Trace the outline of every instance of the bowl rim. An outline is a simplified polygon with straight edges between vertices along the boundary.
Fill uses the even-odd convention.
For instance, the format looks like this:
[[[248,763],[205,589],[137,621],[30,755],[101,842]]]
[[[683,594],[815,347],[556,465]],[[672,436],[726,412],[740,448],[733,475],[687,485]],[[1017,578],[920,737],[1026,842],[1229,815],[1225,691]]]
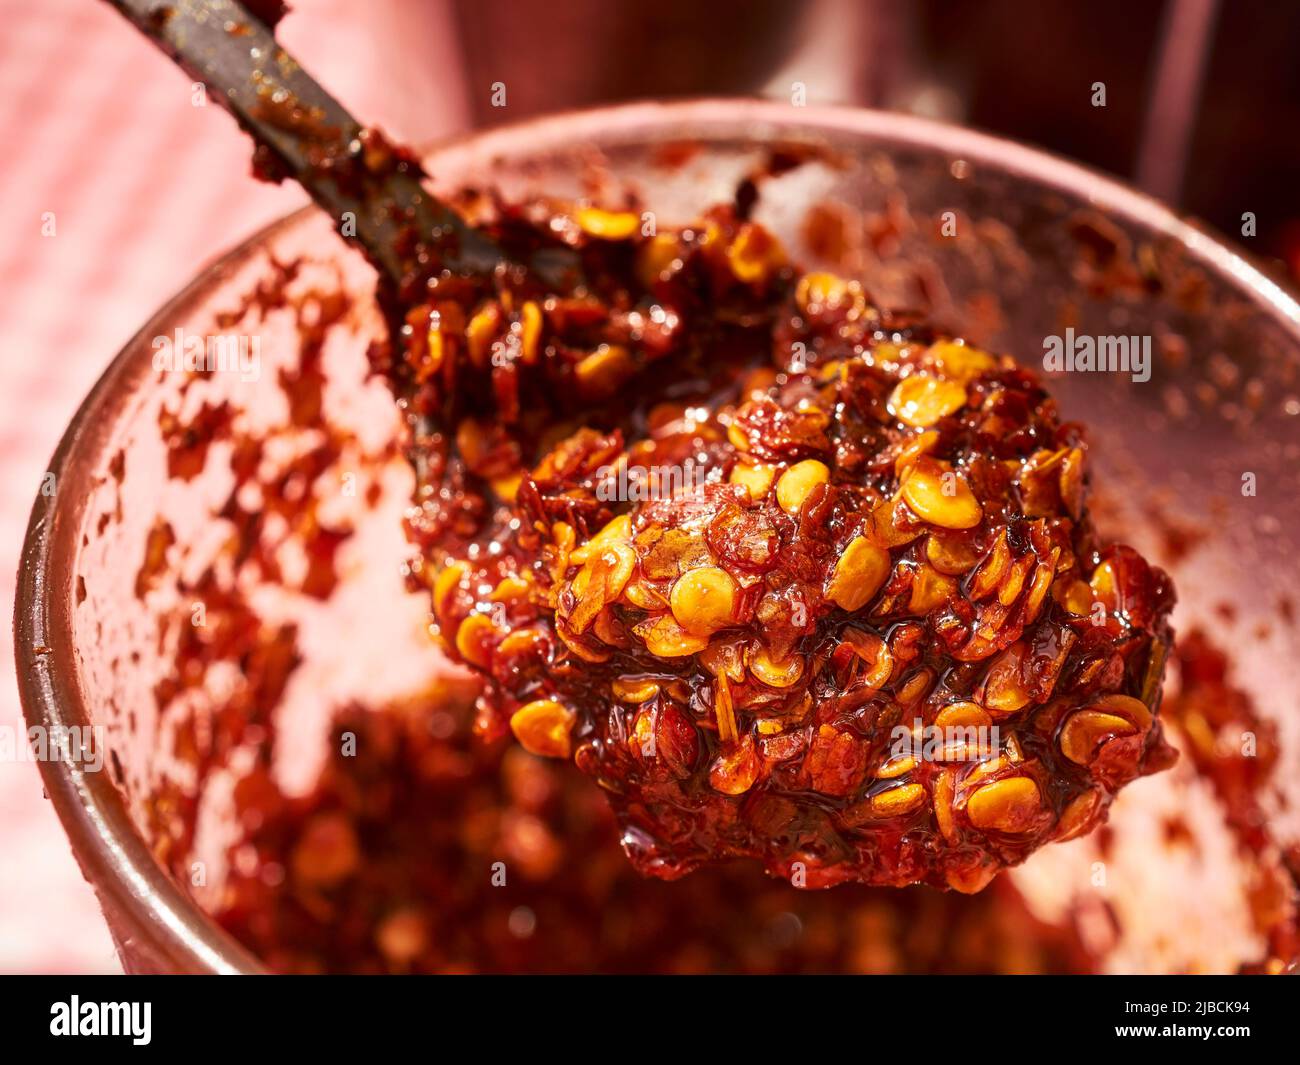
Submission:
[[[748,139],[844,134],[879,141],[883,150],[895,146],[933,150],[1028,179],[1086,201],[1101,210],[1175,240],[1192,255],[1248,293],[1300,343],[1300,302],[1220,235],[1108,175],[1062,157],[1001,137],[916,116],[844,106],[807,106],[741,97],[636,102],[564,111],[449,137],[424,153],[436,171],[439,159],[484,164],[496,156],[520,154],[520,137],[528,150],[582,142],[617,130],[621,140],[636,141],[636,130],[680,128],[683,139],[723,126]],[[260,973],[266,968],[201,910],[154,858],[109,773],[88,773],[75,764],[40,760],[41,777],[85,878],[93,885],[121,955],[136,941],[147,947],[152,961],[186,973]],[[19,690],[27,727],[53,728],[89,723],[74,654],[70,574],[57,571],[57,529],[79,516],[76,503],[62,507],[58,490],[52,496],[37,493],[21,551],[14,609],[14,646]],[[140,367],[138,353],[161,328],[275,236],[303,222],[317,209],[309,204],[265,226],[211,262],[159,308],[115,356],[79,406],[47,466],[57,485],[107,421],[102,415]],[[73,668],[50,668],[62,656]]]

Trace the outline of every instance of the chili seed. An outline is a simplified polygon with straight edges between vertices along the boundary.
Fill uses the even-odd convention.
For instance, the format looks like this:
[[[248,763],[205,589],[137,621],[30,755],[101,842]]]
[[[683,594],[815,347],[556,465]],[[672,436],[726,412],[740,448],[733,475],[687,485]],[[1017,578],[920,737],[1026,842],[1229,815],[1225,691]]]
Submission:
[[[737,593],[736,583],[727,571],[717,567],[707,566],[688,571],[675,582],[670,593],[670,605],[673,615],[684,628],[694,633],[707,635],[734,623],[734,615]]]
[[[775,467],[766,464],[738,462],[731,471],[729,482],[745,487],[751,499],[756,501],[764,499],[770,490],[775,474]]]
[[[888,759],[877,768],[875,775],[877,779],[894,779],[907,774],[916,768],[916,759],[910,755],[898,755]]]
[[[677,238],[670,234],[656,234],[638,248],[636,267],[638,278],[645,288],[650,289],[680,265],[680,248]]]
[[[1076,712],[1069,717],[1061,730],[1059,743],[1064,756],[1076,765],[1086,765],[1090,763],[1098,747],[1106,740],[1116,736],[1131,734],[1139,730],[1125,718],[1098,710],[1085,709]]]
[[[511,602],[524,598],[529,592],[530,584],[527,580],[512,575],[504,578],[499,582],[489,598],[494,602]]]
[[[960,727],[988,727],[992,722],[990,715],[976,703],[968,701],[959,701],[943,707],[936,716],[935,723],[939,728]]]
[[[636,369],[628,350],[624,346],[606,344],[587,355],[578,362],[574,370],[580,392],[588,399],[603,399],[611,396]]]
[[[1088,583],[1075,578],[1067,583],[1058,599],[1063,607],[1076,616],[1086,616],[1091,613],[1093,602],[1092,589]]]
[[[797,463],[787,469],[778,480],[776,488],[778,503],[787,514],[797,515],[808,497],[817,486],[827,483],[829,479],[829,468],[819,460],[809,459]]]
[[[726,750],[719,754],[710,767],[709,772],[710,785],[714,790],[727,795],[740,795],[748,791],[757,780],[761,764],[752,736],[747,733],[738,743],[730,744]]]
[[[997,368],[997,359],[981,349],[965,344],[948,341],[939,341],[927,349],[927,356],[943,375],[957,378],[966,381]]]
[[[593,536],[583,544],[570,552],[569,559],[572,564],[581,565],[587,562],[591,554],[599,551],[609,544],[616,543],[627,544],[631,542],[631,516],[626,514],[617,517],[609,522]]]
[[[803,674],[804,663],[801,657],[793,654],[783,659],[774,659],[766,648],[760,646],[749,655],[749,667],[754,676],[763,683],[774,688],[787,688],[796,683]]]
[[[881,638],[856,628],[846,628],[841,635],[842,641],[850,647],[858,659],[865,663],[867,672],[859,678],[867,689],[879,689],[887,683],[892,675],[894,666],[893,656],[888,646]]]
[[[833,274],[826,272],[810,272],[801,277],[796,287],[796,303],[802,312],[815,316],[838,307],[851,295],[851,283]]]
[[[942,836],[950,843],[956,841],[956,827],[952,808],[954,795],[953,774],[952,769],[944,769],[934,777],[933,793],[934,809],[936,822]]]
[[[1151,712],[1142,700],[1120,693],[1104,695],[1092,703],[1092,708],[1104,712],[1127,718],[1140,730],[1144,730],[1151,725],[1152,717]]]
[[[964,532],[956,532],[941,530],[930,533],[926,541],[926,559],[938,572],[951,576],[960,576],[970,571],[981,559],[981,555],[971,534]]]
[[[1054,839],[1063,842],[1087,833],[1095,824],[1101,805],[1101,797],[1099,791],[1091,790],[1073,798],[1063,811],[1056,827]]]
[[[496,630],[490,618],[483,613],[474,613],[465,618],[456,632],[455,644],[458,652],[467,663],[480,668],[485,668],[489,665],[490,642],[496,634]]]
[[[903,499],[914,513],[924,521],[949,529],[967,529],[978,525],[982,518],[982,508],[964,479],[950,470],[945,470],[932,460],[923,459],[909,471],[901,486]]]
[[[859,610],[871,600],[889,575],[891,564],[889,553],[873,544],[862,536],[856,536],[847,546],[837,562],[827,589],[827,597],[838,606],[847,611],[852,612]]]
[[[707,637],[696,635],[683,628],[672,615],[665,614],[638,625],[633,629],[644,641],[649,652],[657,657],[666,658],[683,657],[699,653],[708,645]]]
[[[997,714],[1008,715],[1018,711],[1028,704],[1030,695],[1024,686],[1021,671],[1025,647],[1022,642],[1013,645],[996,658],[990,667],[984,685],[983,704],[988,710]]]
[[[554,699],[539,699],[526,704],[514,712],[510,719],[511,730],[522,747],[533,754],[545,757],[568,758],[570,754],[571,734],[575,719],[573,712]]]
[[[931,566],[922,564],[914,572],[908,608],[913,614],[927,614],[948,601],[957,591],[957,583],[953,577],[940,573]]]
[[[482,367],[487,366],[490,356],[490,345],[500,324],[501,314],[499,306],[494,302],[490,302],[475,313],[468,324],[466,331],[467,350],[477,366]]]
[[[727,250],[727,259],[736,278],[745,283],[758,283],[763,281],[784,262],[784,254],[775,237],[761,227],[746,222]]]
[[[1040,790],[1030,777],[1018,776],[994,781],[981,787],[969,797],[966,807],[967,816],[975,827],[985,831],[997,831],[1012,834],[1027,831],[1042,810]]]
[[[643,703],[655,697],[660,692],[660,686],[657,681],[647,678],[616,678],[611,683],[611,689],[615,698],[624,703],[637,704]]]
[[[613,212],[591,207],[581,207],[574,212],[574,220],[583,231],[589,235],[604,240],[625,240],[636,234],[640,226],[640,217],[634,212]]]
[[[635,568],[637,555],[629,544],[613,541],[604,545],[597,554],[589,556],[571,584],[577,601],[568,617],[569,624],[578,635],[585,632],[604,608],[621,596]]]
[[[535,301],[526,301],[522,306],[520,312],[520,349],[522,360],[525,364],[534,364],[538,360],[540,339],[543,325],[543,315],[540,307]]]
[[[940,378],[924,373],[913,373],[903,379],[896,385],[887,402],[888,411],[904,423],[915,428],[926,429],[944,417],[961,409],[966,404],[966,390],[963,385],[949,378]]]
[[[895,476],[902,479],[908,470],[915,464],[918,459],[932,451],[939,441],[939,433],[933,430],[929,430],[910,438],[894,463]]]
[[[921,784],[910,783],[878,793],[871,798],[871,806],[873,813],[880,817],[897,817],[914,811],[926,801],[926,792]]]
[[[1059,487],[1062,500],[1069,514],[1074,520],[1078,520],[1082,513],[1083,507],[1084,453],[1080,448],[1072,448],[1063,459],[1059,475]]]
[[[440,616],[446,613],[451,594],[459,587],[469,571],[468,566],[460,562],[454,562],[439,570],[434,580],[432,592],[432,603],[435,614]]]

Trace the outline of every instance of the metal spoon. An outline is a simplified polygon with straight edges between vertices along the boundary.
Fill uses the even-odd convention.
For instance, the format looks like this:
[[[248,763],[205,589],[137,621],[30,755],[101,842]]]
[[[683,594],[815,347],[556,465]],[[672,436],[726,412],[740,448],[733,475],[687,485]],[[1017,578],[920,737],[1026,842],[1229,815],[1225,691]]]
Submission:
[[[300,183],[318,205],[340,222],[340,234],[360,247],[385,278],[399,302],[417,297],[420,284],[440,268],[471,275],[490,275],[507,257],[501,248],[422,187],[422,172],[412,155],[393,151],[352,116],[275,41],[272,32],[237,0],[108,0],[118,10],[204,87],[212,99],[225,108],[256,141],[262,166]],[[550,248],[527,265],[544,280],[557,285],[574,276],[578,258]]]

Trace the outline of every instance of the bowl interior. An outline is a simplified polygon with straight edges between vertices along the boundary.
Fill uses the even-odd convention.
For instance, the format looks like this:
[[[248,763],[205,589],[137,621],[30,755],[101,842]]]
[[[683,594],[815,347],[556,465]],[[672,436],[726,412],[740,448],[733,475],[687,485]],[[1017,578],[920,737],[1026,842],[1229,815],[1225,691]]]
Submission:
[[[728,101],[627,107],[568,115],[495,131],[432,152],[428,164],[437,188],[472,203],[471,189],[633,204],[662,224],[685,223],[752,176],[760,193],[756,217],[776,231],[799,262],[861,277],[878,303],[922,309],[950,329],[1041,369],[1049,338],[1123,336],[1150,347],[1149,373],[1049,373],[1065,416],[1088,424],[1095,454],[1094,498],[1102,529],[1135,545],[1171,571],[1181,594],[1175,625],[1230,650],[1236,685],[1247,693],[1280,752],[1263,799],[1268,845],[1243,849],[1220,796],[1185,756],[1177,770],[1132,785],[1115,804],[1109,832],[1039,854],[1010,877],[1035,917],[1082,926],[1105,969],[1134,970],[1233,969],[1262,955],[1266,935],[1252,902],[1266,864],[1300,839],[1300,717],[1294,709],[1300,646],[1294,624],[1300,515],[1300,313],[1288,297],[1222,244],[1102,177],[1007,143],[899,116]],[[367,348],[381,336],[370,269],[331,233],[328,220],[308,211],[279,224],[211,269],[143,329],[92,393],[55,458],[56,492],[38,501],[21,576],[17,643],[30,724],[95,727],[107,756],[99,773],[89,765],[45,765],[47,784],[131,968],[248,971],[259,963],[209,920],[242,860],[239,789],[256,776],[291,796],[308,793],[330,753],[332,714],[342,707],[450,697],[465,685],[428,642],[424,603],[404,587],[401,517],[411,489],[388,393],[368,372]],[[1171,819],[1185,826],[1171,845]]]

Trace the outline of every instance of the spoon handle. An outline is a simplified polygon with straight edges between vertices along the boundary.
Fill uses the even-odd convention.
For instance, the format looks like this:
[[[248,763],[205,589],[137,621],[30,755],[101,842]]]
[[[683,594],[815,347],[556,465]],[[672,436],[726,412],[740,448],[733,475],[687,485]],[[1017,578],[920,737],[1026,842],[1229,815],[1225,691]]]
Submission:
[[[431,250],[442,265],[464,273],[490,274],[503,257],[499,247],[424,189],[418,164],[391,154],[391,149],[368,137],[365,129],[275,41],[271,31],[236,0],[108,0],[117,9],[204,87],[211,98],[232,114],[259,146],[259,162],[273,173],[295,178],[336,222],[343,236],[357,243],[400,292],[423,279]]]

